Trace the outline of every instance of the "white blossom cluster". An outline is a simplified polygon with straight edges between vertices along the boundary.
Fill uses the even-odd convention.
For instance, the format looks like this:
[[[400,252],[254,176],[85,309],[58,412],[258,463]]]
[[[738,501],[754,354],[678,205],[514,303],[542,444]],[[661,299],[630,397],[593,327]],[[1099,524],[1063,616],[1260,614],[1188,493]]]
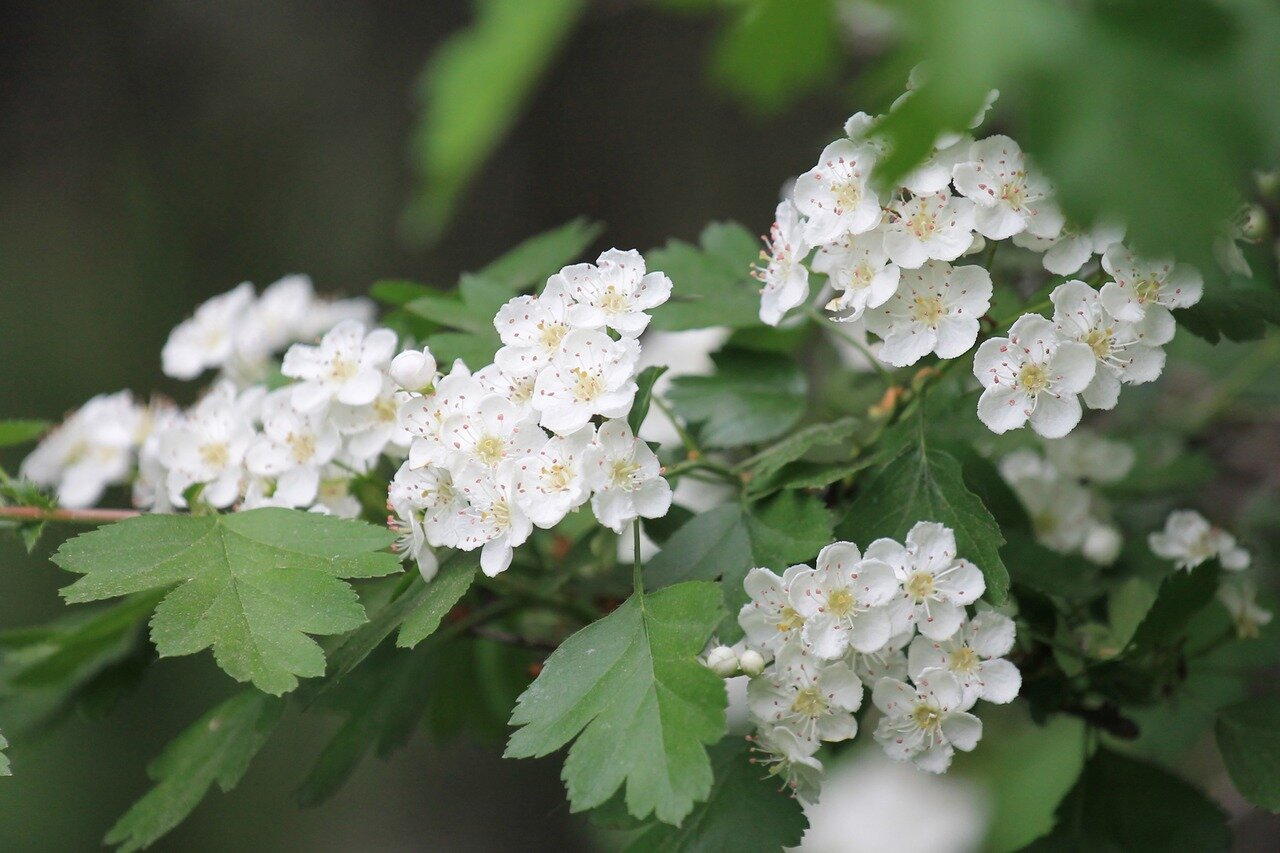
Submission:
[[[955,749],[972,750],[981,736],[981,722],[969,712],[979,699],[999,703],[1012,702],[1021,687],[1020,673],[1004,656],[1013,648],[1016,627],[1009,617],[990,609],[967,612],[986,589],[981,570],[958,556],[953,530],[924,520],[913,527],[903,543],[881,538],[862,551],[852,542],[836,542],[821,550],[814,568],[801,565],[788,568],[781,577],[767,569],[754,569],[743,582],[750,598],[737,617],[745,635],[738,663],[751,678],[747,690],[749,711],[757,729],[754,742],[763,759],[806,803],[815,800],[822,767],[815,755],[821,742],[849,740],[857,733],[856,715],[867,688],[882,717],[873,734],[889,756],[938,774],[948,768]],[[707,663],[726,676],[733,668],[723,666],[724,651],[714,650]]]
[[[653,450],[633,434],[625,419],[634,402],[640,334],[650,321],[646,311],[667,301],[672,282],[661,272],[646,273],[644,260],[636,251],[609,250],[595,264],[571,265],[549,279],[541,295],[515,297],[500,308],[493,322],[503,344],[491,364],[472,374],[460,361],[443,377],[429,351],[408,351],[396,357],[391,370],[408,398],[399,407],[398,424],[411,438],[408,456],[391,483],[389,503],[406,548],[427,578],[435,572],[434,548],[481,549],[481,567],[491,577],[510,566],[513,549],[526,541],[534,527],[549,528],[589,500],[599,522],[620,533],[632,520],[666,515],[672,495]]]
[[[1066,554],[1078,553],[1098,565],[1110,565],[1118,558],[1123,544],[1122,534],[1112,520],[1109,506],[1096,487],[1124,480],[1135,464],[1134,449],[1123,443],[1087,433],[1077,433],[1064,438],[1044,441],[1044,454],[1028,449],[1016,450],[1000,459],[999,470],[1002,477],[1019,499],[1028,515],[1037,542],[1055,551]]]
[[[1153,382],[1164,368],[1163,348],[1175,334],[1171,310],[1195,305],[1203,291],[1201,275],[1189,265],[1140,257],[1121,243],[1123,229],[1107,223],[1081,230],[1065,222],[1048,181],[1036,171],[1015,141],[1001,134],[978,140],[953,133],[938,139],[928,160],[889,192],[877,191],[869,178],[887,149],[871,132],[879,119],[859,112],[846,123],[846,137],[826,146],[814,168],[800,176],[778,207],[756,275],[762,283],[760,318],[772,326],[809,299],[811,271],[826,276],[822,299],[840,321],[857,322],[881,340],[876,357],[894,367],[910,366],[931,353],[941,359],[958,358],[974,347],[992,299],[992,280],[986,267],[957,261],[980,252],[992,241],[1011,240],[1014,245],[1040,254],[1044,268],[1055,275],[1074,276],[1100,255],[1099,290],[1082,280],[1068,280],[1052,291],[1053,318],[1023,314],[1002,337],[987,339],[977,351],[972,371],[984,389],[978,405],[979,418],[996,434],[1028,425],[1044,437],[1064,437],[1079,423],[1084,409],[1113,409],[1122,384]],[[985,107],[970,126],[977,127],[985,115]]]

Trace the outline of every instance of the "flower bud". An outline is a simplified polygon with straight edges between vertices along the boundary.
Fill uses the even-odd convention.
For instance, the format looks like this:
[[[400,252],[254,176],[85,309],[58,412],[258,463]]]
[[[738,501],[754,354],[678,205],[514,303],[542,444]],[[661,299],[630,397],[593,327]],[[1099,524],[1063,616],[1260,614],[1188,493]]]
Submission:
[[[437,363],[427,347],[422,350],[408,350],[397,355],[390,364],[389,374],[392,380],[404,390],[422,393],[432,386],[436,377]]]
[[[965,257],[981,253],[986,247],[986,242],[984,238],[981,234],[975,232],[969,247],[961,254]]]
[[[1247,241],[1256,242],[1264,238],[1267,232],[1267,220],[1265,211],[1258,205],[1254,204],[1246,206],[1240,221],[1241,236]]]
[[[737,672],[739,663],[737,656],[732,649],[726,646],[716,646],[706,656],[706,666],[721,677],[728,677],[733,675]]]
[[[1100,565],[1111,565],[1118,558],[1123,542],[1120,532],[1113,526],[1097,524],[1090,529],[1082,545],[1082,554],[1089,560]]]
[[[753,677],[759,676],[763,671],[766,665],[764,658],[759,652],[752,649],[747,649],[738,657],[738,664],[744,674]]]

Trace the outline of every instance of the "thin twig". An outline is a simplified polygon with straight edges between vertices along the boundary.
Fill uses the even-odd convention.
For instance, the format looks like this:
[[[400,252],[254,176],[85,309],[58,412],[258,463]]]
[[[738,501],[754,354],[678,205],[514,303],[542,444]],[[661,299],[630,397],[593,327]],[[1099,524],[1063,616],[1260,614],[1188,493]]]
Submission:
[[[92,525],[112,523],[142,515],[136,510],[100,509],[50,509],[26,506],[0,506],[0,519],[8,519],[38,522],[55,522]]]

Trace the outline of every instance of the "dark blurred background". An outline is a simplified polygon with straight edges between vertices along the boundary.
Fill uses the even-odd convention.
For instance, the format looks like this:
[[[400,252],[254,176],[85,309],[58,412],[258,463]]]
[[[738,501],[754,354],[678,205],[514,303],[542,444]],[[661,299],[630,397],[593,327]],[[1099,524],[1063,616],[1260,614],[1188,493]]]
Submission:
[[[604,244],[646,249],[673,237],[693,239],[708,220],[733,218],[764,229],[783,180],[803,167],[850,109],[840,96],[806,98],[766,121],[735,106],[707,84],[706,55],[716,22],[627,3],[598,4],[584,17],[496,154],[461,197],[452,224],[430,249],[405,240],[400,220],[415,187],[409,148],[418,113],[413,84],[434,47],[472,17],[464,0],[424,2],[187,3],[153,2],[5,4],[0,23],[0,373],[0,416],[56,418],[96,393],[124,388],[164,391],[187,403],[195,389],[161,377],[158,352],[169,330],[203,300],[248,279],[262,286],[289,272],[307,272],[322,292],[362,293],[378,278],[397,277],[450,286],[462,270],[477,268],[523,238],[582,214],[607,223]],[[156,850],[582,850],[589,842],[565,806],[556,762],[502,762],[493,747],[432,748],[420,739],[386,765],[371,758],[337,797],[318,809],[298,810],[290,794],[329,728],[313,715],[288,720],[235,792],[214,794]],[[144,766],[174,735],[227,693],[229,682],[206,655],[162,662],[108,720],[78,720],[17,751],[16,778],[0,783],[0,850],[96,850],[105,830],[145,788]],[[55,590],[66,580],[47,560],[55,534],[29,558],[11,537],[0,542],[0,626],[35,624],[63,611]]]

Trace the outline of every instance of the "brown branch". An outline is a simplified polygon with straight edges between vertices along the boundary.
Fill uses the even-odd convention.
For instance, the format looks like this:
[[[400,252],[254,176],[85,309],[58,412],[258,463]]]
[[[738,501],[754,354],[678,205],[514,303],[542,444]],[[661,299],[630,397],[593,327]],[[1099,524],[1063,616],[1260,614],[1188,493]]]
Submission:
[[[7,519],[36,522],[56,522],[78,524],[106,524],[138,516],[140,512],[136,510],[98,509],[75,510],[71,509],[50,509],[26,506],[0,506],[0,519]]]

